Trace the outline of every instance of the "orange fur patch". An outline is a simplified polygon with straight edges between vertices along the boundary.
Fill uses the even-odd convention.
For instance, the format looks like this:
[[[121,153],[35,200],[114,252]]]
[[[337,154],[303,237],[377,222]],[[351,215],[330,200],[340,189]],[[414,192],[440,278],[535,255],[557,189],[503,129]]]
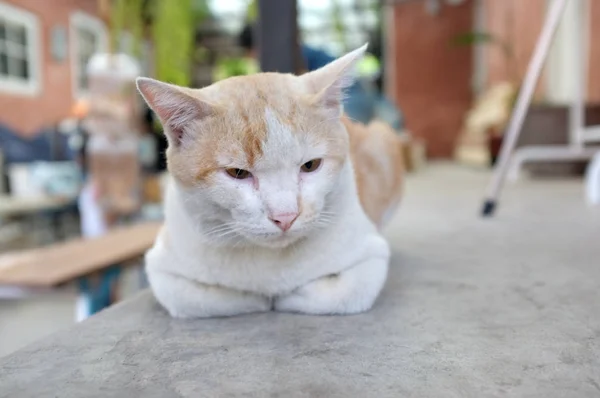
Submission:
[[[403,154],[402,142],[399,137],[391,127],[383,122],[373,121],[368,126],[353,122],[344,116],[342,120],[347,129],[350,140],[350,152],[355,172],[359,198],[365,212],[376,225],[381,225],[385,214],[391,207],[398,203],[401,197],[404,177]]]
[[[170,149],[167,154],[170,172],[182,183],[187,186],[209,182],[213,172],[223,167],[232,167],[250,169],[263,154],[263,144],[267,137],[267,129],[264,112],[268,108],[280,122],[291,127],[292,132],[303,134],[313,143],[324,143],[327,147],[328,156],[341,166],[348,155],[348,137],[341,128],[331,132],[333,120],[327,120],[320,109],[313,103],[305,87],[300,86],[294,76],[271,73],[265,73],[250,76],[236,77],[219,82],[202,90],[190,90],[190,95],[215,105],[214,114],[204,119],[192,128],[193,138],[186,149]]]

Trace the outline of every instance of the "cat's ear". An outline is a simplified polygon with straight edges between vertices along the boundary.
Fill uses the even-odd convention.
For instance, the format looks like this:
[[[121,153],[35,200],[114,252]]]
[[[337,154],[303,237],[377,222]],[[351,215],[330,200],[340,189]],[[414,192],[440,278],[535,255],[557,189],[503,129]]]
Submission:
[[[194,121],[200,120],[214,113],[214,110],[212,106],[190,94],[188,89],[165,83],[153,79],[140,77],[136,79],[136,85],[141,94],[150,107],[157,115],[162,123],[170,145],[177,147],[181,145],[186,136],[189,132],[188,126]]]
[[[314,94],[314,100],[324,107],[330,109],[335,112],[341,112],[341,105],[344,98],[344,90],[349,87],[354,83],[356,75],[356,67],[358,63],[362,58],[366,51],[368,44],[364,44],[363,46],[343,56],[323,67],[315,71],[305,74],[301,76]]]

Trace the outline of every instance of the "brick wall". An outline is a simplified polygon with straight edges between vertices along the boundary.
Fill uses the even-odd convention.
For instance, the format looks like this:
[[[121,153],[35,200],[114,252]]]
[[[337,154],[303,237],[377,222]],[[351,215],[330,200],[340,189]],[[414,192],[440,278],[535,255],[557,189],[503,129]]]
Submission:
[[[487,83],[491,85],[506,80],[510,75],[509,69],[513,68],[518,76],[523,77],[529,62],[545,17],[546,7],[546,0],[504,0],[500,1],[494,0],[484,0],[485,20],[486,31],[508,43],[514,48],[514,60],[512,63],[497,46],[486,46]],[[544,72],[536,88],[536,96],[539,98],[543,96],[545,88],[544,81],[545,77]]]
[[[392,32],[394,38],[390,42],[394,59],[393,75],[392,79],[395,91],[394,97],[404,113],[407,127],[413,133],[426,141],[428,156],[436,158],[448,158],[452,156],[457,138],[463,123],[464,117],[472,102],[471,78],[473,69],[472,49],[452,47],[451,40],[455,35],[471,31],[473,27],[473,0],[469,0],[459,6],[442,6],[438,15],[429,15],[423,1],[414,1],[398,4],[393,9],[394,14]]]
[[[391,7],[388,23],[390,36],[388,43],[389,64],[388,91],[404,111],[408,128],[416,135],[425,139],[430,157],[446,157],[451,156],[458,133],[473,99],[470,85],[473,50],[466,48],[460,49],[452,48],[447,44],[455,34],[473,30],[473,21],[475,0],[468,1],[459,7],[443,6],[439,15],[427,15],[424,1],[414,0]],[[518,77],[523,77],[528,66],[546,15],[547,0],[481,0],[484,12],[483,30],[512,44],[516,60],[514,68]],[[594,103],[600,102],[600,0],[590,0],[590,17],[591,22],[590,37],[589,70],[587,89],[588,101]],[[482,65],[487,86],[506,80],[509,76],[510,62],[498,47],[491,45],[484,48]],[[536,100],[543,100],[547,94],[548,72],[544,71],[536,88]]]
[[[34,134],[40,128],[57,122],[68,115],[73,102],[70,53],[65,60],[58,62],[51,58],[51,29],[58,24],[69,29],[69,16],[72,11],[79,10],[92,15],[97,15],[97,0],[0,0],[0,2],[6,3],[35,14],[39,20],[40,38],[39,58],[41,62],[41,88],[39,94],[34,96],[18,95],[0,91],[0,122],[24,135]],[[68,47],[71,43],[71,37],[68,37]]]

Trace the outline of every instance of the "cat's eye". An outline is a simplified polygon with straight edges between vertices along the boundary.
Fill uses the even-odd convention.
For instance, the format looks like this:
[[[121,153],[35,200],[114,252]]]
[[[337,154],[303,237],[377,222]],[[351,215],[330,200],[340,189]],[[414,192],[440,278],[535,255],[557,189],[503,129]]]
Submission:
[[[252,175],[249,171],[241,169],[235,168],[230,168],[225,170],[228,175],[236,179],[246,179],[252,176]]]
[[[302,172],[307,172],[307,173],[316,171],[322,163],[322,159],[314,159],[304,163],[301,167]]]

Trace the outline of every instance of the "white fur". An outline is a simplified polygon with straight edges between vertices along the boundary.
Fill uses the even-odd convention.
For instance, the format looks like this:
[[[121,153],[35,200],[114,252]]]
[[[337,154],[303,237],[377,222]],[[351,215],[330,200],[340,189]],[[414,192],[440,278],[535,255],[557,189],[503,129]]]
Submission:
[[[158,300],[175,317],[198,317],[225,316],[271,309],[318,314],[336,314],[355,313],[369,309],[380,292],[386,277],[389,255],[387,243],[364,213],[358,200],[352,167],[349,160],[337,176],[328,175],[326,159],[320,170],[306,175],[298,173],[298,166],[320,154],[294,141],[292,133],[271,120],[265,154],[255,173],[260,182],[258,191],[246,180],[226,180],[211,192],[181,188],[174,179],[168,187],[165,205],[165,225],[154,246],[146,256],[147,270],[150,283]],[[285,236],[267,217],[270,211],[280,212],[297,210],[297,198],[300,193],[306,206],[314,208],[313,214],[302,214]],[[226,206],[230,211],[216,211],[214,200],[219,200],[219,206]],[[287,147],[287,151],[281,152],[279,145]],[[284,152],[288,156],[276,156]]]
[[[359,202],[352,165],[348,157],[341,170],[332,159],[328,159],[325,145],[293,132],[278,120],[272,110],[266,109],[264,116],[267,127],[267,138],[263,145],[263,155],[252,168],[252,179],[236,180],[222,170],[209,185],[186,189],[174,179],[169,182],[165,202],[165,224],[153,247],[146,256],[148,278],[157,300],[175,317],[208,317],[274,310],[318,314],[345,314],[361,312],[370,309],[385,282],[390,253],[388,244],[365,214]],[[284,233],[270,218],[277,215],[297,213],[298,217],[289,230]],[[362,49],[338,60],[343,66],[332,64],[338,77],[346,79],[339,73],[356,59]],[[300,166],[306,162],[323,157],[320,169],[310,173],[301,172]],[[330,120],[331,129],[343,129],[341,122]],[[220,159],[225,167],[237,167],[230,159]]]

